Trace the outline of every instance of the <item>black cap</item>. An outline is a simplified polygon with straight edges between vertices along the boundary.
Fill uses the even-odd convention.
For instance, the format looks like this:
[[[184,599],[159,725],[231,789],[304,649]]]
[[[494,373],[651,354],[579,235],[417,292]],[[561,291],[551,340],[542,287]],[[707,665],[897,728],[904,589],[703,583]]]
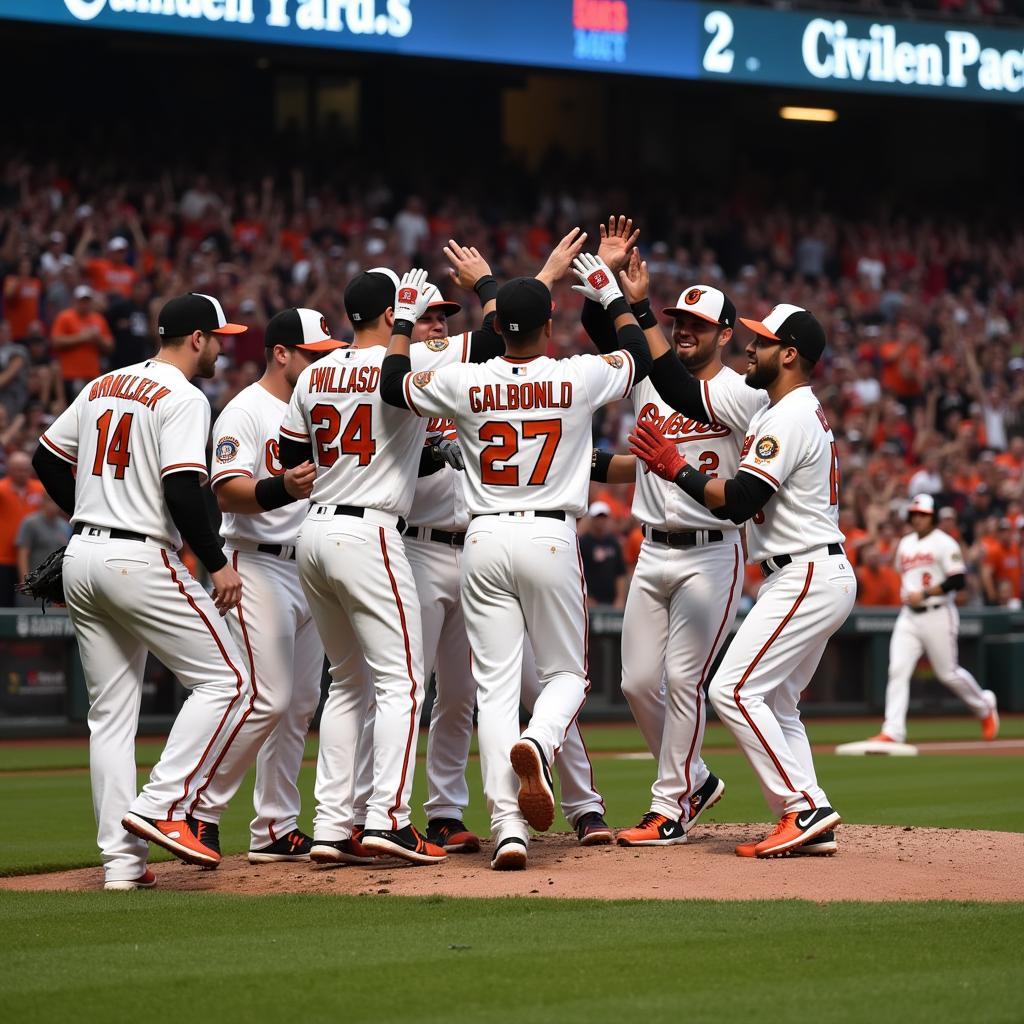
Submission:
[[[395,305],[396,297],[396,284],[390,277],[379,271],[365,271],[354,277],[347,285],[344,295],[344,303],[346,312],[353,324],[361,324],[374,320],[387,310]]]
[[[819,360],[826,347],[826,338],[824,330],[818,320],[809,311],[791,304],[780,304],[775,306],[763,321],[757,321],[745,318],[739,318],[740,322],[759,335],[778,341],[785,345],[794,347],[804,357],[815,363]]]
[[[535,278],[523,277],[511,280],[500,288],[497,294],[497,317],[499,328],[504,337],[524,336],[542,326],[550,319],[553,306],[549,289],[545,284]]]
[[[325,317],[318,311],[305,308],[291,308],[279,312],[268,322],[265,335],[265,347],[271,348],[277,345],[309,351],[324,352],[345,347],[345,343],[332,338]]]
[[[160,312],[158,323],[158,334],[164,338],[178,338],[187,336],[197,330],[210,333],[227,334],[239,334],[248,330],[247,326],[227,322],[223,309],[219,301],[211,296],[200,293],[191,293],[168,300]]]

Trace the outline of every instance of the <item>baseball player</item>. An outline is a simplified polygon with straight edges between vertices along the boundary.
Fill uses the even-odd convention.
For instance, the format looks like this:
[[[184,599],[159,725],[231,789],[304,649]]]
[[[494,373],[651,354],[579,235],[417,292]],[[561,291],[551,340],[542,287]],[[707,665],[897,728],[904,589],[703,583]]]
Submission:
[[[999,722],[995,694],[989,690],[982,690],[975,678],[959,664],[957,645],[959,618],[954,595],[966,585],[965,567],[959,543],[942,530],[936,529],[934,499],[930,494],[919,494],[912,499],[908,512],[911,531],[901,538],[895,553],[895,565],[901,576],[901,597],[903,604],[891,635],[885,713],[882,732],[868,741],[881,744],[904,743],[911,677],[922,652],[926,654],[939,680],[963,700],[980,721],[984,740],[993,740],[998,736]]]
[[[637,480],[632,513],[640,520],[644,539],[626,600],[622,634],[622,690],[658,766],[650,808],[635,827],[618,832],[617,843],[627,846],[681,845],[701,814],[719,800],[726,787],[700,757],[706,720],[705,688],[710,669],[734,622],[743,581],[744,555],[738,527],[719,518],[673,484],[654,474],[642,473]],[[650,379],[639,382],[630,394],[638,422],[651,422],[688,459],[714,478],[736,475],[742,443],[749,420],[768,402],[765,392],[749,388],[741,375],[722,364],[721,353],[733,336],[736,309],[724,292],[707,285],[693,285],[682,290],[676,305],[662,311],[675,322],[672,337],[677,357],[697,383],[684,415],[662,400]],[[647,271],[633,249],[622,284],[639,322],[658,338],[658,356],[669,351],[649,307]],[[594,478],[626,483],[636,477],[633,458],[596,452]],[[609,324],[598,304],[586,302],[582,321],[601,352],[611,347]],[[617,263],[625,259],[631,222],[611,220],[601,246]]]
[[[446,857],[443,848],[425,841],[411,824],[408,803],[415,765],[415,745],[423,685],[423,649],[419,599],[401,537],[411,505],[425,433],[425,423],[380,401],[381,363],[397,317],[411,329],[432,295],[423,287],[425,271],[416,276],[417,287],[400,289],[397,303],[394,277],[378,270],[357,275],[346,287],[344,302],[356,334],[351,347],[333,352],[300,374],[281,428],[280,462],[289,469],[311,458],[318,470],[311,505],[296,548],[300,577],[329,660],[332,683],[321,721],[312,860],[344,863],[363,859],[353,852],[354,798],[357,744],[371,706],[375,704],[373,734],[373,787],[360,844],[373,852],[393,854],[415,863],[433,863]],[[489,358],[499,345],[497,339],[464,337],[416,347],[416,367],[424,370],[460,360]]]
[[[424,639],[424,679],[436,676],[436,695],[432,706],[427,748],[427,839],[450,852],[477,852],[480,839],[466,828],[461,818],[469,797],[465,776],[472,732],[476,693],[459,589],[459,573],[469,516],[460,476],[461,454],[456,465],[431,457],[431,443],[440,438],[444,444],[457,444],[454,423],[447,418],[430,418],[427,425],[427,449],[421,466],[405,536],[405,547],[420,597]],[[557,759],[564,813],[584,846],[610,842],[612,834],[604,820],[604,802],[593,786],[593,772],[578,724],[573,724]],[[497,287],[486,262],[475,252],[452,243],[445,251],[453,267],[453,277],[463,288],[475,290],[492,311]],[[447,316],[460,311],[458,304],[441,300],[439,293],[413,327],[412,342],[438,345],[447,335]],[[540,687],[531,650],[523,658],[523,701],[531,712]],[[583,246],[573,231],[560,244],[568,255],[572,246]]]
[[[549,767],[582,706],[588,686],[586,661],[588,621],[585,584],[574,525],[586,509],[592,414],[599,406],[624,397],[649,366],[649,351],[617,283],[601,260],[582,254],[574,263],[581,290],[611,311],[624,348],[608,356],[579,356],[557,361],[544,356],[551,333],[551,296],[547,285],[531,277],[507,282],[497,296],[497,326],[505,341],[506,354],[485,364],[416,372],[409,353],[410,326],[398,321],[383,372],[382,392],[386,402],[421,415],[454,419],[463,450],[470,521],[462,566],[462,599],[478,689],[478,726],[485,793],[491,816],[495,870],[525,867],[529,824],[541,831],[550,827],[555,812]],[[522,738],[518,720],[524,635],[530,635],[543,688]]]
[[[159,313],[160,350],[155,357],[92,380],[41,438],[34,462],[48,493],[71,516],[75,531],[64,558],[64,584],[69,614],[77,635],[89,694],[90,758],[93,797],[107,890],[147,888],[156,882],[147,865],[147,839],[188,862],[213,868],[220,860],[219,852],[200,841],[185,818],[201,788],[212,783],[236,788],[256,752],[227,758],[253,695],[247,667],[222,617],[241,600],[242,581],[226,558],[206,513],[199,486],[207,478],[206,453],[211,407],[190,378],[212,377],[223,334],[241,333],[246,327],[228,323],[217,299],[192,293],[170,300]],[[164,750],[145,787],[137,794],[134,749],[146,652],[152,651],[191,692],[175,720]],[[214,588],[211,599],[177,556],[183,538],[210,573]]]
[[[243,725],[244,734],[259,743],[249,857],[250,863],[308,860],[312,839],[297,828],[300,800],[297,783],[308,727],[318,705],[324,652],[299,580],[295,559],[295,544],[305,513],[316,474],[311,461],[284,471],[278,456],[280,428],[297,377],[310,363],[344,344],[331,338],[324,316],[316,310],[290,308],[275,315],[266,326],[266,369],[260,380],[241,391],[225,408],[215,424],[211,482],[223,515],[221,533],[226,541],[225,554],[243,582],[243,598],[227,619],[238,649],[244,653],[253,685],[251,714]],[[216,835],[217,823],[232,794],[216,781],[201,791],[193,810],[197,832]]]
[[[714,478],[689,462],[651,421],[638,421],[631,450],[653,470],[722,518],[746,523],[750,557],[759,563],[766,581],[753,608],[741,624],[710,685],[709,696],[720,718],[727,724],[757,774],[769,806],[781,820],[765,840],[736,846],[739,857],[778,857],[819,839],[819,853],[835,852],[834,827],[841,820],[818,783],[807,737],[799,715],[798,700],[819,662],[828,639],[846,619],[856,599],[856,581],[842,548],[843,535],[838,527],[839,470],[833,433],[809,384],[810,375],[825,349],[825,333],[813,315],[799,307],[781,303],[761,322],[739,318],[756,335],[748,347],[747,385],[766,390],[771,402],[751,419],[740,455],[739,472],[729,479]]]

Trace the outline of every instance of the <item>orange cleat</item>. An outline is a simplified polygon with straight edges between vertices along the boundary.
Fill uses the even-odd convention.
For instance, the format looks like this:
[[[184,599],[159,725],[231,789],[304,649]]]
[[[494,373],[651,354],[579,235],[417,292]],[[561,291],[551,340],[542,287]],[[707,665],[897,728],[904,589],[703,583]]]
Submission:
[[[755,841],[737,845],[735,849],[736,856],[747,858],[756,858],[756,849],[759,841]]]
[[[132,834],[161,846],[185,862],[203,867],[217,867],[221,858],[219,853],[200,842],[185,820],[157,820],[130,812],[122,821],[122,826]]]
[[[884,733],[880,733],[864,741],[871,743],[894,743],[898,741]]]
[[[315,863],[326,864],[339,864],[366,865],[375,863],[376,857],[375,852],[363,847],[353,833],[353,838],[336,841],[330,840],[319,840],[313,839],[308,858]]]
[[[467,828],[460,819],[444,818],[439,818],[428,821],[426,838],[428,842],[441,847],[448,853],[474,853],[479,852],[481,845],[479,837]]]
[[[989,741],[995,740],[998,736],[1000,727],[1000,721],[996,705],[996,699],[995,694],[991,691],[984,691],[984,694],[989,701],[990,705],[990,711],[981,722],[982,735],[984,740]]]
[[[664,846],[685,844],[687,840],[684,823],[654,811],[647,812],[636,826],[621,831],[617,834],[616,841],[619,846]]]
[[[771,834],[754,846],[754,856],[758,858],[767,858],[785,856],[797,848],[825,832],[830,830],[841,821],[840,815],[829,806],[784,814]],[[737,856],[750,856],[742,847],[736,847]]]
[[[135,879],[125,880],[113,880],[105,882],[104,887],[104,891],[130,891],[153,888],[156,884],[156,877],[152,871],[148,867],[142,875]]]

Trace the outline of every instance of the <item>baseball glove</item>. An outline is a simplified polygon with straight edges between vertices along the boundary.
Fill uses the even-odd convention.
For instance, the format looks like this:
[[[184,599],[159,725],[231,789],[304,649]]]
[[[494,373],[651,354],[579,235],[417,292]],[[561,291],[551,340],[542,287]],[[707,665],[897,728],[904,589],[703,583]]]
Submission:
[[[19,593],[28,595],[41,601],[44,612],[47,602],[63,605],[65,601],[63,585],[63,557],[66,549],[62,547],[52,552],[41,564],[27,573],[25,580],[16,587]]]

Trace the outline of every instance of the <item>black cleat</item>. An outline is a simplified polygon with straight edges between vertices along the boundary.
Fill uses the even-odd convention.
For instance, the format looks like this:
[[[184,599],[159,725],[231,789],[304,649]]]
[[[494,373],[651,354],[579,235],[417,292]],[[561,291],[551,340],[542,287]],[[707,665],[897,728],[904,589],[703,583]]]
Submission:
[[[257,850],[250,850],[248,854],[248,861],[254,864],[276,862],[299,862],[309,861],[313,839],[296,828],[283,837],[279,838],[267,846]]]
[[[702,814],[717,803],[725,792],[725,782],[710,773],[705,783],[694,793],[689,797],[689,817],[684,826],[687,832],[695,826]]]
[[[460,819],[446,818],[439,818],[428,821],[426,836],[427,841],[440,847],[449,853],[474,853],[479,852],[481,845],[479,837],[468,829]]]

